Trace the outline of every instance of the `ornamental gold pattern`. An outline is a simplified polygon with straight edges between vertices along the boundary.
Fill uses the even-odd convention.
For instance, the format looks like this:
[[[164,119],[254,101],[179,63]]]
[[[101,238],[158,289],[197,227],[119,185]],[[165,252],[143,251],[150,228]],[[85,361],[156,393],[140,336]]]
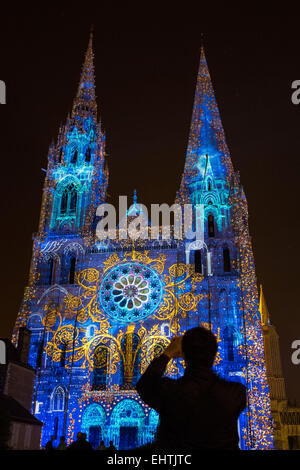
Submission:
[[[78,431],[86,432],[88,439],[95,449],[103,439],[107,446],[111,440],[118,449],[128,449],[144,445],[153,440],[158,423],[158,414],[141,400],[135,389],[136,382],[152,360],[162,353],[174,335],[181,335],[189,329],[201,325],[213,331],[217,338],[219,348],[213,369],[221,376],[245,384],[249,393],[247,407],[238,419],[241,449],[271,449],[273,445],[272,419],[258,304],[254,259],[249,231],[247,201],[237,173],[233,168],[204,53],[202,46],[185,166],[176,199],[177,204],[204,205],[203,218],[204,245],[190,250],[190,239],[173,239],[174,227],[168,240],[132,239],[98,240],[96,234],[97,206],[106,200],[109,175],[104,132],[97,115],[92,38],[91,34],[71,115],[59,129],[58,138],[49,148],[38,231],[33,238],[33,250],[29,278],[13,334],[13,342],[18,343],[18,327],[27,326],[31,332],[29,364],[37,370],[32,411],[43,423],[42,446],[53,436],[65,435],[68,443],[75,438]],[[185,365],[182,358],[168,362],[166,375],[174,379],[183,375]],[[188,230],[195,228],[195,209],[193,211]],[[160,237],[164,227],[159,227]]]
[[[93,268],[89,268],[77,273],[76,278],[79,289],[79,296],[67,295],[64,300],[63,313],[53,310],[47,315],[47,332],[52,334],[52,338],[45,347],[45,351],[53,362],[59,362],[63,353],[67,355],[72,352],[72,342],[75,341],[74,362],[83,361],[79,367],[89,367],[92,371],[95,366],[94,352],[97,346],[101,344],[105,345],[110,352],[108,356],[114,358],[101,366],[109,368],[109,374],[115,374],[117,370],[116,365],[124,355],[121,345],[121,341],[125,334],[121,329],[115,333],[116,337],[109,334],[111,327],[110,320],[97,299],[98,291],[98,285],[107,271],[115,266],[127,266],[127,261],[132,258],[138,267],[141,260],[147,265],[153,267],[159,274],[163,272],[166,256],[159,254],[158,258],[151,258],[148,252],[141,254],[125,252],[123,257],[115,256],[110,256],[104,264],[103,274]],[[158,320],[167,321],[171,332],[175,329],[176,315],[185,318],[188,312],[196,312],[198,304],[205,295],[188,292],[180,293],[178,298],[173,294],[176,287],[185,290],[185,282],[199,283],[203,280],[203,276],[195,275],[190,266],[180,264],[178,270],[174,264],[168,268],[168,274],[164,275],[165,282],[161,305],[152,316]],[[141,359],[140,370],[144,371],[150,359],[162,352],[170,341],[159,333],[159,323],[152,328],[148,335],[146,329],[142,327],[139,330],[140,343],[135,355],[141,350],[143,359]],[[96,327],[92,340],[87,340],[86,336],[82,335],[80,340],[80,325],[83,325],[91,320]],[[77,317],[77,327],[74,331],[73,320]],[[42,323],[46,325],[45,316]],[[65,324],[69,320],[73,322],[69,324]],[[70,366],[68,361],[66,367]]]

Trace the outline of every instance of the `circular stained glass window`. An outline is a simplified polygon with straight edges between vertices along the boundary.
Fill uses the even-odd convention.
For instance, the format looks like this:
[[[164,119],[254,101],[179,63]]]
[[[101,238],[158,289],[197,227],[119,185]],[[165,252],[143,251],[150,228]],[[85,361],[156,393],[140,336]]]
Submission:
[[[158,307],[162,297],[162,284],[158,275],[155,271],[144,265],[136,263],[125,263],[110,270],[101,283],[99,293],[99,298],[102,306],[108,315],[118,321],[129,322],[138,321],[147,317]]]

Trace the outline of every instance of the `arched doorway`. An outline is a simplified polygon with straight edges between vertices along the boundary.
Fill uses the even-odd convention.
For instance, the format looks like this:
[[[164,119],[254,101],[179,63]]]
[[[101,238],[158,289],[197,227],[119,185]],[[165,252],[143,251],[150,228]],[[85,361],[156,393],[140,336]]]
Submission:
[[[82,417],[81,431],[87,434],[87,439],[95,450],[99,445],[101,440],[104,439],[104,432],[106,416],[103,407],[100,405],[95,403],[88,406],[85,410]]]
[[[153,441],[155,437],[157,429],[159,422],[159,414],[153,409],[152,408],[149,414],[149,429],[148,431],[149,441]]]
[[[111,437],[116,447],[120,450],[133,449],[143,444],[144,442],[145,414],[141,405],[136,401],[132,399],[124,399],[115,406],[112,412],[110,422],[111,426],[110,427]]]

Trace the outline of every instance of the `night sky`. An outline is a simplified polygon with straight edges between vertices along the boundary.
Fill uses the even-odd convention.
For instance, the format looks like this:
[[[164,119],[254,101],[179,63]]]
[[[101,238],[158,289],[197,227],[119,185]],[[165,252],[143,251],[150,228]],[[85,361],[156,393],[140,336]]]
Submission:
[[[206,55],[234,167],[239,170],[248,201],[258,284],[262,282],[271,317],[280,337],[281,354],[289,399],[300,399],[299,367],[291,363],[291,342],[300,338],[299,295],[299,213],[300,107],[291,103],[291,82],[300,78],[299,35],[296,17],[259,16],[230,17],[229,21],[193,9],[161,11],[130,9],[126,6],[106,8],[99,3],[88,12],[64,7],[59,9],[49,8],[1,12],[0,49],[0,79],[5,81],[7,89],[7,104],[0,106],[1,180],[1,304],[0,336],[10,336],[28,278],[32,244],[32,233],[37,230],[42,190],[48,147],[72,106],[88,41],[90,26],[94,24],[94,45],[98,107],[107,138],[106,148],[110,173],[108,202],[117,203],[119,194],[131,196],[136,187],[139,201],[147,205],[154,203],[173,203],[184,165],[199,59],[201,31],[205,36]]]

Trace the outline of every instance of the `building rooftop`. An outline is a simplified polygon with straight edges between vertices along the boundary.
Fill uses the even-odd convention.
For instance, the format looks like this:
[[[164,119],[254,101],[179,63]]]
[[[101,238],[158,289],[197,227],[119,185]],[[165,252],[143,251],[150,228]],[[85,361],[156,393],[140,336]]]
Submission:
[[[43,425],[43,423],[36,418],[27,410],[13,398],[4,394],[0,394],[0,414],[7,411],[12,421],[17,421],[25,423],[39,425]]]

